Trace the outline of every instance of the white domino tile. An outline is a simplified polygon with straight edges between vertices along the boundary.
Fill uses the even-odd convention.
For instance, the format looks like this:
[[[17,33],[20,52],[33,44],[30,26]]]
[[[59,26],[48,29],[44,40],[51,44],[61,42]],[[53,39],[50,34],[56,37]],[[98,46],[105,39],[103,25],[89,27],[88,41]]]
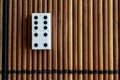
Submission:
[[[32,49],[35,50],[46,50],[51,49],[51,14],[49,13],[32,13]]]

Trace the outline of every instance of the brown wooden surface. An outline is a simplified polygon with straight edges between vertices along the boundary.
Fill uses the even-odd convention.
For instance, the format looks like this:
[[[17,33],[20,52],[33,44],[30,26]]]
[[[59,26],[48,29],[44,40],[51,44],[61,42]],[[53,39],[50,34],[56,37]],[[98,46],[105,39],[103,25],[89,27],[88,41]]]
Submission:
[[[9,0],[9,4],[8,25],[8,64],[7,68],[9,71],[13,70],[17,70],[21,71],[22,70],[35,71],[39,70],[40,71],[45,70],[45,72],[37,74],[36,71],[32,74],[25,73],[25,72],[21,74],[16,73],[12,74],[8,74],[7,77],[8,80],[119,80],[119,75],[117,74],[109,74],[111,73],[99,74],[100,73],[93,74],[92,71],[98,71],[109,70],[113,71],[114,70],[119,70],[119,41],[120,31],[119,33],[120,28],[118,27],[120,24],[118,23],[120,19],[120,17],[118,13],[118,7],[120,3],[118,0]],[[52,49],[50,50],[40,50],[36,51],[31,49],[31,16],[33,12],[40,13],[47,12],[51,13],[52,17],[52,35],[51,33],[52,41]],[[47,75],[46,71],[50,71],[52,70],[56,72],[52,73],[48,73]],[[64,73],[59,73],[60,70],[62,72],[67,71]],[[0,21],[2,24],[2,19]],[[0,24],[0,29],[2,25]],[[1,68],[1,63],[0,65],[0,70]]]
[[[2,70],[2,23],[3,15],[2,17],[3,11],[2,12],[3,9],[3,0],[0,0],[0,70]],[[2,75],[0,73],[0,80],[2,80]]]

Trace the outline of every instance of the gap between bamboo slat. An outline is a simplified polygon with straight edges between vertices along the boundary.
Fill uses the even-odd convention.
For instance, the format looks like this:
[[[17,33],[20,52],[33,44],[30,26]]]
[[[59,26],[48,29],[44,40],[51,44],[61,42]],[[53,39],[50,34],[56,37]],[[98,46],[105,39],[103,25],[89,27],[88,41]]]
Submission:
[[[88,0],[84,0],[83,3],[83,70],[88,70]],[[88,80],[88,74],[84,74],[83,77],[84,80]]]
[[[93,71],[93,0],[88,0],[88,57],[89,55],[88,60],[88,69],[91,71]],[[93,74],[89,74],[89,75],[88,79],[91,80],[93,80]]]
[[[94,67],[93,65],[94,69],[94,70],[98,70],[98,3],[97,5],[98,1],[97,3],[98,0],[93,0],[93,23],[94,21],[93,26],[93,39],[94,37],[93,42],[94,42],[93,45],[93,57],[94,55],[93,59]],[[98,74],[94,74],[94,80],[98,80]]]
[[[38,70],[42,70],[42,51],[40,49],[38,52],[38,58],[37,56],[38,63],[37,61],[38,67],[37,68]],[[42,5],[43,1],[44,0],[38,0],[38,13],[41,13],[42,11],[43,6],[42,8],[43,3]],[[38,74],[37,76],[38,80],[42,80],[42,74]]]
[[[82,58],[83,54],[83,49],[82,51],[83,47],[83,43],[82,45],[83,41],[82,35],[83,33],[82,34],[83,30],[82,32],[83,26],[83,21],[82,20],[83,16],[82,18],[83,13],[82,8],[83,10],[82,3],[83,1],[82,0],[78,0],[78,5],[77,3],[78,7],[78,33],[77,31],[78,35],[78,70],[82,71],[83,69],[82,65],[83,67],[83,56]],[[83,75],[82,74],[78,74],[78,80],[83,80]]]
[[[9,13],[8,18],[9,16],[8,21],[8,60],[7,63],[8,61],[7,67],[8,65],[7,70],[11,70],[11,56],[12,52],[11,54],[12,48],[12,0],[9,0],[9,12],[8,10]],[[11,80],[11,74],[7,74],[7,79],[10,80]]]
[[[32,0],[29,0],[28,3],[28,17],[27,22],[28,20],[27,25],[28,23],[27,30],[28,28],[27,35],[27,70],[32,70],[32,56],[31,43],[31,37],[32,33],[31,35],[31,30],[32,22],[31,24],[32,17],[31,19],[32,15]],[[27,80],[32,80],[32,74],[27,74]]]
[[[11,66],[12,70],[16,70],[17,69],[16,64],[17,60],[16,62],[17,58],[16,60],[17,50],[17,1],[15,0],[13,0],[13,7],[12,5],[13,9],[13,17],[12,24],[13,22],[12,27],[13,27],[12,36],[12,59],[11,57],[12,61],[12,65]],[[16,73],[14,74],[12,74],[12,80],[16,80]]]
[[[68,69],[71,70],[73,69],[73,60],[72,62],[73,58],[73,49],[72,48],[73,44],[72,40],[73,36],[72,38],[73,34],[73,30],[72,32],[73,26],[73,21],[72,23],[73,19],[73,16],[72,18],[73,12],[72,14],[73,7],[72,9],[73,5],[72,3],[74,2],[72,0],[68,0]],[[72,74],[68,74],[68,80],[73,80],[73,75]]]
[[[2,26],[2,22],[3,16],[2,18],[3,14],[2,16],[3,12],[3,0],[0,0],[0,72],[2,69],[2,28],[3,30]],[[2,74],[0,74],[0,80],[2,80]]]
[[[58,36],[57,38],[58,42],[58,50],[57,55],[58,53],[57,57],[58,55],[58,70],[63,70],[63,59],[62,59],[64,54],[62,54],[63,52],[63,47],[62,49],[63,45],[62,47],[63,43],[62,45],[63,41],[63,35],[62,37],[63,33],[63,27],[64,29],[63,24],[63,0],[59,0],[58,3],[59,3],[58,6],[58,32],[57,30],[58,34],[57,32]],[[58,74],[58,80],[63,80],[63,74]]]
[[[17,24],[18,22],[17,26],[17,28],[18,26],[17,31],[19,31],[17,34],[17,38],[16,36],[17,40],[17,70],[21,70],[21,61],[22,47],[22,39],[21,41],[22,37],[22,0],[18,0],[18,7],[17,5],[18,9],[18,15],[17,13],[18,19],[18,20]],[[21,74],[17,74],[17,80],[21,80]]]
[[[68,0],[63,0],[63,6],[62,4],[63,8],[62,6],[63,10],[63,35],[62,33],[63,39],[63,44],[62,42],[63,46],[63,55],[62,53],[63,57],[63,70],[68,70],[68,42],[67,44],[68,40],[68,2],[67,4]],[[68,74],[63,74],[64,78],[63,76],[63,80],[68,80]]]
[[[58,6],[57,2],[58,4],[58,0],[53,0],[53,4],[52,8],[53,8],[52,20],[53,24],[52,22],[53,25],[52,30],[53,33],[52,34],[53,38],[52,36],[53,39],[51,40],[54,40],[52,44],[53,46],[52,45],[53,55],[53,70],[57,70],[58,69],[57,66],[57,51],[58,53],[57,48],[57,26],[58,26],[57,22],[58,18],[57,20],[58,14],[57,16],[58,12],[57,13],[58,8],[57,6]],[[57,77],[57,73],[53,73],[53,80],[57,80],[58,78]]]
[[[112,65],[114,65],[113,60],[113,0],[108,0],[108,59],[109,63],[108,61],[109,65],[108,63],[109,67],[109,70],[114,70],[114,66]],[[109,74],[109,80],[114,80],[114,78],[113,74]]]
[[[113,13],[114,11],[113,16],[113,31],[114,29],[113,34],[114,38],[113,36],[114,41],[113,45],[114,44],[113,46],[115,47],[113,48],[114,52],[113,50],[114,56],[114,70],[119,70],[119,64],[118,66],[119,62],[118,58],[119,60],[118,46],[118,0],[114,0],[113,5]],[[119,80],[119,74],[115,74],[114,76],[114,80]]]
[[[104,58],[104,70],[108,70],[108,0],[104,0],[103,3],[103,13],[104,11],[103,16],[103,49],[104,53],[103,51],[104,56],[103,54]],[[108,74],[105,74],[104,77],[105,80],[108,80]]]

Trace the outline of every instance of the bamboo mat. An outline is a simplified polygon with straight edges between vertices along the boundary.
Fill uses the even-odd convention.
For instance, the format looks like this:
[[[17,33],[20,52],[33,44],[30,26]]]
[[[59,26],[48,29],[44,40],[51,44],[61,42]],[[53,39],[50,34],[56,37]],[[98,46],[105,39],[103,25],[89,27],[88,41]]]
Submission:
[[[118,19],[120,19],[120,17],[118,14],[118,6],[120,7],[118,0],[9,0],[8,7],[8,37],[7,72],[7,77],[6,75],[7,80],[119,80],[119,42],[118,44],[120,33],[117,31],[120,30],[118,22]],[[31,14],[34,13],[48,13],[46,12],[52,13],[52,49],[50,50],[32,50],[31,47]]]
[[[2,8],[3,4],[3,2],[4,1],[0,0],[0,72],[2,69],[2,18],[3,18],[2,13],[3,11],[2,12],[3,8],[2,10],[3,6]],[[0,74],[0,80],[2,80],[2,74]]]

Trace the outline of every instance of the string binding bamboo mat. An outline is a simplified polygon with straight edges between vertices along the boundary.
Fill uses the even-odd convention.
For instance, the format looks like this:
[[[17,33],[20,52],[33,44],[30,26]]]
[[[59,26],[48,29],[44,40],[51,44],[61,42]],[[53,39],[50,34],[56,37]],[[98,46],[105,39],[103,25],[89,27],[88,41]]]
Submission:
[[[3,23],[4,31],[6,37],[3,37],[7,43],[3,48],[4,59],[3,64],[4,62],[3,69],[3,80],[119,80],[119,34],[120,36],[119,29],[119,7],[120,1],[116,0],[6,0],[3,5],[6,5],[6,7],[3,11],[5,17]],[[52,13],[52,50],[32,50],[31,47],[31,17],[32,13]]]

